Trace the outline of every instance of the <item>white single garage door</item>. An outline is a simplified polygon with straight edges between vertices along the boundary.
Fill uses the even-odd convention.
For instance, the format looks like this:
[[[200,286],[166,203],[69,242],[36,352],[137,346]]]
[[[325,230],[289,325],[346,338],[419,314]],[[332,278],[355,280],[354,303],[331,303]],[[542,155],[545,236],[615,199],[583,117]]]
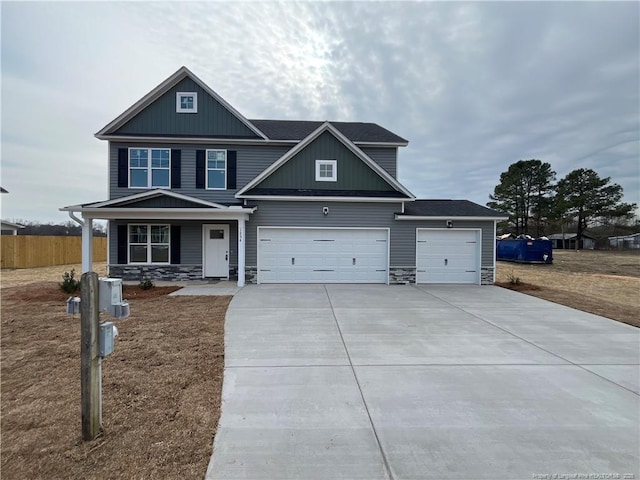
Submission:
[[[416,283],[441,283],[480,284],[480,231],[476,230],[449,229],[445,230],[429,229],[417,229],[416,266]]]
[[[258,227],[258,283],[388,283],[388,274],[389,234],[388,229],[340,229],[286,228]]]

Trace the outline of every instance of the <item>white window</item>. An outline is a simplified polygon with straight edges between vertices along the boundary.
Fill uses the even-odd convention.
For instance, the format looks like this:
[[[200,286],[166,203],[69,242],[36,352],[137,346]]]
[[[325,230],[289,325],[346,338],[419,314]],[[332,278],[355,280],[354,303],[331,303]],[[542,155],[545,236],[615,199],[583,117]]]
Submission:
[[[128,229],[129,235],[128,241],[129,257],[129,263],[160,264],[169,264],[170,232],[170,225],[134,224],[130,224]]]
[[[197,113],[197,92],[176,92],[176,113]]]
[[[337,182],[337,160],[316,160],[315,177],[315,181],[326,181]]]
[[[206,189],[226,189],[226,183],[227,163],[226,158],[227,154],[226,150],[206,150]]]
[[[129,148],[129,188],[170,188],[170,149]]]

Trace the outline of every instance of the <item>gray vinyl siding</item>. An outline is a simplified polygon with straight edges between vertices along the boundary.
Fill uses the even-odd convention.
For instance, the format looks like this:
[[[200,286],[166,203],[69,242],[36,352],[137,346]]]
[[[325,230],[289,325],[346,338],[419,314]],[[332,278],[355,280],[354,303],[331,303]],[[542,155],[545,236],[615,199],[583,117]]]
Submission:
[[[246,230],[247,247],[246,252],[246,266],[257,266],[257,226],[323,227],[373,227],[392,228],[394,221],[394,213],[401,211],[401,203],[367,203],[333,202],[296,202],[263,201],[255,203],[258,207],[255,213],[251,215]],[[322,212],[323,206],[329,206],[329,214],[325,216]]]
[[[395,266],[415,266],[416,238],[416,228],[435,228],[442,229],[446,228],[446,224],[445,220],[422,221],[403,221],[395,221],[396,226],[392,232],[391,246],[392,252],[397,249],[402,254],[398,256],[398,261],[403,261],[410,259],[411,263],[391,263]],[[486,267],[493,266],[493,250],[495,246],[493,221],[471,221],[467,220],[463,221],[452,218],[454,226],[453,228],[464,229],[481,229],[481,243],[482,251],[481,266]],[[411,254],[407,255],[410,250]]]
[[[362,151],[366,154],[394,178],[397,178],[397,154],[398,150],[397,147],[360,147]]]
[[[401,211],[401,203],[311,202],[289,202],[261,201],[254,204],[258,207],[255,213],[251,215],[246,230],[246,266],[257,266],[257,226],[321,227],[373,227],[390,229],[390,266],[405,267],[415,266],[416,243],[416,228],[445,228],[445,221],[395,221],[395,214]],[[454,219],[454,228],[482,228],[482,266],[493,266],[494,233],[492,221],[459,221]],[[329,206],[329,213],[326,217],[322,212],[323,206]]]
[[[228,138],[261,138],[221,104],[207,93],[195,82],[189,78],[185,78],[162,96],[117,130],[114,134],[133,135],[202,136]],[[197,92],[197,113],[176,113],[176,92]]]
[[[256,186],[256,188],[278,189],[289,188],[324,190],[393,191],[394,189],[341,142],[331,132],[324,132],[303,149]],[[337,181],[316,181],[316,160],[337,160]]]
[[[131,147],[140,148],[168,148],[181,150],[181,187],[172,191],[212,202],[228,204],[240,204],[239,200],[235,198],[235,193],[288,151],[291,147],[287,146],[235,145],[206,144],[206,145],[154,143],[139,143],[131,144],[116,142],[110,142],[109,152],[109,168],[110,199],[113,199],[146,191],[148,189],[131,189],[118,187],[118,149]],[[231,190],[208,190],[195,188],[196,166],[196,150],[205,150],[214,149],[233,150],[237,152],[237,189]]]
[[[229,245],[229,256],[230,266],[237,266],[237,221],[191,221],[127,220],[125,221],[109,221],[109,256],[111,264],[118,264],[118,225],[137,224],[161,224],[180,225],[180,235],[181,239],[180,243],[180,264],[185,265],[202,265],[202,228],[203,224],[226,224],[230,226]]]

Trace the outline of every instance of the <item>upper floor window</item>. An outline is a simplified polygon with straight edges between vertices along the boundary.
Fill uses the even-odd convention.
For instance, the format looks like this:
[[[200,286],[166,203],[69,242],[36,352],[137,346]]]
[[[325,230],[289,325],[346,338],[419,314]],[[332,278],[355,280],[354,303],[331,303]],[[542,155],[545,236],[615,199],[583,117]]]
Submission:
[[[225,189],[227,183],[226,179],[227,171],[227,154],[226,150],[206,150],[206,189]]]
[[[337,160],[316,160],[315,169],[315,181],[326,181],[337,182]]]
[[[169,188],[170,184],[170,149],[129,148],[129,188]]]
[[[197,92],[176,92],[176,113],[197,113]]]

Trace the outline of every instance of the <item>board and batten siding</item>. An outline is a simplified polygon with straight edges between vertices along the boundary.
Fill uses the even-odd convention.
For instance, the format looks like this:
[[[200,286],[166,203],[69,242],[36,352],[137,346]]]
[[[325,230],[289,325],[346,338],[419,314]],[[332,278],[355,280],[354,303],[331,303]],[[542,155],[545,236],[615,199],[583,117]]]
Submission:
[[[334,227],[351,228],[390,228],[390,267],[415,267],[416,243],[416,228],[442,228],[446,226],[445,221],[395,221],[395,213],[401,212],[401,202],[382,203],[330,202],[301,202],[260,201],[251,204],[258,207],[255,213],[251,215],[246,228],[246,266],[257,266],[257,226],[309,227],[328,228]],[[493,267],[494,227],[492,221],[461,221],[454,219],[454,228],[473,228],[482,230],[482,251],[481,266]],[[325,206],[329,207],[329,214],[325,216],[321,210]]]
[[[230,226],[229,241],[229,266],[237,267],[237,221],[168,221],[164,222],[159,220],[129,220],[125,221],[109,221],[109,254],[110,264],[118,264],[118,225],[137,224],[167,224],[180,226],[180,265],[202,265],[202,240],[203,232],[202,228],[203,224],[226,224]]]
[[[178,135],[232,138],[260,138],[259,136],[190,78],[185,78],[122,126],[114,133],[118,134],[143,136],[150,135],[161,135],[174,136]],[[197,92],[197,113],[176,113],[176,92]]]
[[[331,133],[326,131],[282,165],[268,177],[258,184],[256,188],[274,189],[293,188],[321,190],[394,191],[392,187]],[[336,181],[316,181],[316,160],[335,160],[337,176]]]
[[[395,179],[397,179],[397,157],[398,147],[359,147],[360,149]]]

